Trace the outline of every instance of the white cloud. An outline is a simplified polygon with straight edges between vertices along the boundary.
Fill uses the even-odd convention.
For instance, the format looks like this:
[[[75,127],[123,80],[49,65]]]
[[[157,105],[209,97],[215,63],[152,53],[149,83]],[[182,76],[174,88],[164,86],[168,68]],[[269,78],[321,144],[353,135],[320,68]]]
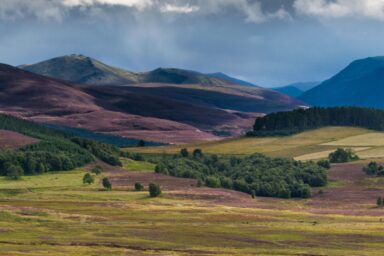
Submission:
[[[63,5],[68,6],[74,7],[79,6],[90,6],[98,4],[111,5],[118,5],[137,8],[141,10],[148,7],[152,6],[155,2],[152,0],[65,0],[61,1]]]
[[[192,6],[188,4],[186,5],[181,6],[177,5],[170,4],[166,4],[162,6],[161,5],[160,9],[162,12],[166,12],[183,13],[189,13],[198,11],[200,8],[197,6]]]
[[[30,16],[45,20],[48,19],[62,20],[71,10],[76,9],[80,10],[85,14],[96,13],[92,10],[97,9],[97,13],[102,13],[104,5],[117,6],[140,12],[156,12],[167,13],[186,14],[193,13],[198,15],[207,16],[215,14],[227,14],[229,10],[243,16],[246,22],[255,23],[260,23],[275,19],[283,19],[291,16],[282,8],[272,12],[265,12],[261,3],[263,0],[0,0],[0,18],[7,19],[16,19]]]
[[[374,19],[379,20],[384,20],[384,0],[332,0],[334,1],[326,0],[296,0],[294,3],[294,7],[297,12],[301,14],[318,17],[336,18],[349,17],[358,17]]]

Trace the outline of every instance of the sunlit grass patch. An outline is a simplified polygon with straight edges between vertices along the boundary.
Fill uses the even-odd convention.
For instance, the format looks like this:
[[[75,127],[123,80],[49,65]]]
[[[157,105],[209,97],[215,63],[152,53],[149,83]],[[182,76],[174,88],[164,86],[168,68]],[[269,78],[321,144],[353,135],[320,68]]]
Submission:
[[[155,165],[151,163],[143,161],[136,161],[131,159],[125,158],[120,158],[121,163],[122,162],[124,170],[125,169],[131,171],[149,172],[153,172],[155,168]]]

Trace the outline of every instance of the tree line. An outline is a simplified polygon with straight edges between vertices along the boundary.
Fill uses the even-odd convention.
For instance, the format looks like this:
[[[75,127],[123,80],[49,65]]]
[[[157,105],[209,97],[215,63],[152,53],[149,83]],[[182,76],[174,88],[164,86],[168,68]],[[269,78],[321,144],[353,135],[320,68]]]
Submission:
[[[302,162],[291,159],[279,158],[272,158],[259,154],[242,157],[228,157],[213,155],[206,155],[199,149],[194,150],[191,155],[187,149],[182,149],[179,154],[173,155],[163,155],[148,160],[156,163],[155,172],[178,177],[189,178],[193,178],[198,180],[198,185],[205,185],[211,187],[220,187],[244,192],[252,195],[285,198],[307,198],[311,197],[311,187],[323,186],[327,184],[327,169],[324,167],[330,167],[322,162],[317,163],[313,162]]]
[[[83,166],[93,161],[97,158],[112,165],[121,165],[119,160],[120,152],[118,148],[110,145],[82,138],[74,137],[70,134],[47,127],[33,122],[2,114],[0,117],[0,129],[11,130],[40,140],[40,143],[25,146],[15,150],[4,150],[0,151],[0,175],[7,176],[13,179],[17,179],[22,175],[29,175],[38,174],[51,171],[63,171],[72,169]]]
[[[305,130],[318,128],[326,126],[353,126],[366,128],[374,130],[383,131],[384,129],[384,111],[375,109],[358,107],[337,107],[327,108],[313,107],[315,108],[302,109],[298,109],[288,112],[282,112],[272,113],[260,118],[256,119],[253,129],[254,130],[247,135],[251,136],[287,135],[297,133]]]

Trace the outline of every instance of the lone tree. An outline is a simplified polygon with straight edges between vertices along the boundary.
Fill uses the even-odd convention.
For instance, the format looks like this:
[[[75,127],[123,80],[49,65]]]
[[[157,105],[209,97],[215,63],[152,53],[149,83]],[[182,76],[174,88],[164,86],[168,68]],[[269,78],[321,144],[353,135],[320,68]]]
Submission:
[[[199,149],[195,149],[192,154],[193,154],[193,158],[195,159],[199,159],[203,157],[203,154],[202,150],[198,148]]]
[[[139,140],[137,144],[138,147],[145,147],[145,141],[143,140]]]
[[[185,148],[184,148],[180,150],[180,155],[183,157],[188,157],[189,153],[187,149]]]
[[[98,165],[98,166],[93,167],[91,171],[93,173],[97,175],[101,174],[103,170],[102,167]]]
[[[162,191],[161,193],[161,189],[159,185],[158,184],[150,183],[149,186],[149,193],[150,197],[156,197],[160,195],[161,195]]]
[[[251,190],[251,196],[254,200],[256,196],[256,191],[255,190]]]
[[[342,163],[358,160],[359,158],[351,149],[347,149],[339,148],[334,152],[329,154],[329,161],[332,163]]]
[[[383,206],[384,202],[382,197],[378,197],[377,200],[376,205],[377,203],[378,208],[379,207]]]
[[[94,183],[94,179],[90,173],[86,173],[83,177],[83,184],[90,184]]]
[[[112,184],[108,178],[106,177],[104,177],[102,181],[102,183],[103,187],[107,190],[111,190],[112,188]]]
[[[138,182],[136,182],[135,185],[135,190],[138,191],[142,191],[144,188],[143,184]]]

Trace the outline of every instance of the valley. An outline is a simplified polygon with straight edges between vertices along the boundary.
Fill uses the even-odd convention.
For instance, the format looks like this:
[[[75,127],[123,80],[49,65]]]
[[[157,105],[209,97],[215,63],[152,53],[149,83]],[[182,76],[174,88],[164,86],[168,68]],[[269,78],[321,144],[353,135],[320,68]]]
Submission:
[[[330,171],[331,183],[322,189],[323,194],[315,193],[312,199],[296,200],[265,198],[252,199],[245,194],[230,190],[196,187],[195,180],[176,178],[150,173],[137,172],[133,169],[124,170],[103,165],[106,171],[103,175],[111,176],[114,186],[113,192],[100,191],[99,179],[92,185],[82,185],[81,178],[86,170],[80,169],[68,172],[49,173],[38,176],[27,177],[12,183],[0,177],[0,221],[1,225],[0,242],[0,252],[9,255],[24,255],[27,250],[29,255],[112,255],[272,255],[361,255],[360,249],[364,248],[364,255],[380,255],[383,248],[382,223],[382,209],[376,208],[375,201],[378,194],[383,193],[381,178],[365,178],[360,163],[335,165]],[[137,181],[145,183],[156,180],[163,187],[164,195],[154,199],[149,199],[146,192],[133,192],[133,184]]]

